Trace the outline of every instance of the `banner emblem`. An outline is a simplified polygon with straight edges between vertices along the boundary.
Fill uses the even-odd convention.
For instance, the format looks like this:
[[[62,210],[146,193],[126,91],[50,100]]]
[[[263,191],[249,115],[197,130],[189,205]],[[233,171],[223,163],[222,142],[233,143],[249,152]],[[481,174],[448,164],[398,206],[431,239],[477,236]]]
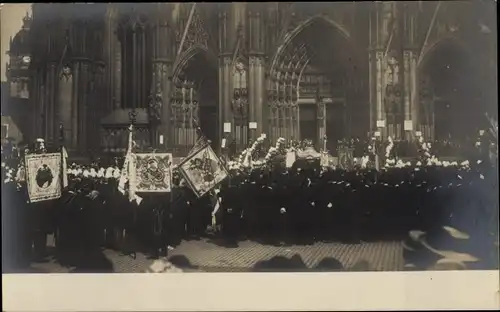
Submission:
[[[35,202],[56,199],[61,197],[61,153],[52,153],[50,154],[34,154],[26,155],[25,159],[26,167],[26,173],[29,198],[31,202]]]

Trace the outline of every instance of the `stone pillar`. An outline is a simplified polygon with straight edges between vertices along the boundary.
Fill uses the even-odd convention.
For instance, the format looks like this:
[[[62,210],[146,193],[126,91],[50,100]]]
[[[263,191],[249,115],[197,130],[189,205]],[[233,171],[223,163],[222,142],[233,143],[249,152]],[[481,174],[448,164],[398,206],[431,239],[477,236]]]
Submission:
[[[158,146],[159,142],[159,136],[163,134],[163,148],[169,148],[174,139],[170,129],[171,105],[170,101],[171,95],[171,82],[169,79],[172,73],[172,48],[174,40],[169,24],[169,14],[159,14],[154,25],[153,38],[153,77],[152,82],[153,97],[157,92],[161,97],[162,101],[161,112],[161,123],[155,136],[157,142],[152,142],[153,146]],[[171,4],[158,4],[158,12],[166,12],[170,9]]]
[[[256,64],[258,61],[256,56],[250,54],[248,64],[248,100],[249,104],[248,113],[248,118],[249,122],[256,122],[256,98],[258,95],[256,92],[257,87],[256,82],[257,75],[256,68]],[[255,138],[251,137],[252,141]],[[260,126],[258,122],[258,128]],[[252,130],[253,133],[256,130]]]
[[[380,129],[381,133],[384,135],[386,131],[386,128],[381,129],[377,126],[378,121],[382,120],[386,121],[386,116],[383,98],[383,90],[384,86],[383,82],[384,62],[384,52],[380,51],[376,51],[375,54],[376,63],[375,70],[376,100],[375,98],[376,106],[376,116],[375,127]],[[387,122],[386,125],[387,127]]]
[[[411,99],[412,95],[410,75],[410,65],[411,51],[404,51],[403,54],[403,97],[404,101],[403,112],[404,117],[403,120],[403,126],[408,121],[412,121],[412,112]],[[411,132],[406,131],[403,127],[405,139],[411,139]]]
[[[418,8],[416,4],[409,4],[402,7],[402,16],[405,27],[403,29],[401,41],[403,42],[404,86],[404,112],[405,120],[412,120],[412,132],[405,132],[405,134],[407,139],[413,139],[416,131],[420,130],[420,123],[418,114],[419,108],[419,92],[417,72],[418,50],[419,50],[418,43],[419,43],[418,36],[419,35],[417,26]]]
[[[57,123],[58,119],[57,102],[56,104],[57,80],[56,69],[57,65],[52,62],[48,65],[47,76],[47,97],[46,102],[47,112],[46,119],[47,117],[46,140],[53,143],[57,142],[58,134],[58,128]]]
[[[257,122],[257,128],[253,133],[258,135],[264,131],[263,109],[266,93],[264,88],[265,78],[265,39],[264,35],[263,4],[257,3],[248,4],[249,30],[249,80],[251,83],[249,86],[250,121]]]
[[[266,95],[265,86],[265,59],[263,55],[261,55],[256,58],[255,67],[255,83],[256,87],[255,94],[255,120],[257,123],[257,129],[256,131],[257,135],[267,131],[267,124],[265,124],[263,116],[263,112],[264,108]]]
[[[78,100],[78,96],[79,78],[80,68],[75,62],[73,65],[72,77],[73,87],[74,92],[72,92],[71,109],[71,114],[72,128],[71,137],[66,139],[68,139],[71,141],[71,146],[77,149],[78,145],[78,135],[80,130],[78,126],[79,119]]]
[[[107,94],[108,103],[107,108],[108,113],[114,109],[119,109],[121,105],[120,103],[121,95],[121,44],[118,38],[118,12],[115,4],[109,4],[107,10],[107,14],[105,22],[104,41],[105,46],[104,47],[106,65],[106,77],[108,89]]]
[[[89,109],[88,105],[89,87],[90,69],[90,65],[87,59],[83,59],[76,62],[74,66],[78,68],[78,83],[76,89],[76,109],[78,112],[77,122],[78,128],[78,134],[76,142],[77,142],[78,148],[82,153],[87,151],[88,138],[87,133],[88,117],[87,119]]]
[[[232,94],[233,87],[232,76],[231,62],[232,62],[231,56],[227,55],[219,57],[219,97],[222,107],[220,108],[222,112],[222,122],[233,122],[233,116],[231,108]],[[222,127],[220,127],[220,132],[222,132]]]
[[[232,64],[232,50],[235,43],[235,30],[231,21],[233,20],[232,7],[235,4],[221,4],[219,12],[218,47],[219,47],[218,70],[219,102],[218,110],[219,116],[219,133],[223,133],[223,124],[226,122],[233,122],[233,117],[231,109],[232,93],[233,88],[231,62]]]
[[[263,111],[264,91],[264,59],[259,55],[250,55],[249,60],[249,121],[257,123],[257,129],[252,131],[252,135],[251,139],[255,140],[257,136],[264,131]]]
[[[419,113],[419,104],[420,100],[419,97],[418,74],[417,63],[418,57],[417,52],[410,52],[410,56],[409,75],[411,100],[410,104],[411,108],[411,114],[413,122],[413,131],[419,131],[420,118]]]
[[[59,115],[58,122],[63,125],[64,131],[65,144],[67,148],[72,149],[74,146],[71,140],[72,137],[73,123],[71,118],[72,114],[72,107],[73,85],[73,76],[71,68],[64,66],[58,74],[58,100],[57,98]]]
[[[92,110],[93,120],[91,120],[93,129],[91,133],[92,147],[95,151],[99,151],[101,142],[100,137],[101,133],[100,128],[100,121],[106,114],[109,110],[109,107],[107,107],[102,103],[100,103],[101,99],[107,99],[107,92],[109,88],[107,88],[107,83],[105,73],[105,63],[99,61],[94,64],[93,82],[94,88],[94,96],[92,102],[88,103],[91,110]]]
[[[326,132],[326,106],[322,98],[318,99],[317,107],[317,111],[318,127],[316,147],[318,148],[322,148],[323,146],[323,137],[325,136]]]

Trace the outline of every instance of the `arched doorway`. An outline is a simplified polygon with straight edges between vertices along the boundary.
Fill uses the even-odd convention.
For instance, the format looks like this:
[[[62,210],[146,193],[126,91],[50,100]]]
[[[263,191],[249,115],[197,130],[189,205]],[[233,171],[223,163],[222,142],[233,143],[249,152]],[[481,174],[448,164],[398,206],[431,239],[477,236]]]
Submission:
[[[277,53],[271,64],[269,86],[270,99],[269,104],[269,114],[270,136],[274,140],[280,137],[303,140],[310,139],[317,147],[321,147],[325,134],[328,139],[328,149],[332,151],[336,150],[337,141],[349,136],[350,114],[349,103],[356,91],[356,87],[362,80],[358,73],[359,59],[348,32],[333,21],[320,15],[307,20],[298,26],[291,34]]]
[[[420,125],[424,136],[428,139],[440,141],[451,140],[461,141],[468,138],[474,138],[484,119],[484,112],[486,111],[485,102],[481,101],[481,81],[478,68],[474,63],[474,56],[456,39],[449,38],[439,42],[425,55],[420,68]]]
[[[186,60],[178,65],[173,78],[174,88],[172,102],[171,132],[173,145],[183,154],[186,154],[196,142],[199,137],[195,130],[198,123],[204,135],[211,141],[214,148],[219,145],[218,121],[218,78],[216,64],[206,51],[200,49],[192,51],[185,59]]]

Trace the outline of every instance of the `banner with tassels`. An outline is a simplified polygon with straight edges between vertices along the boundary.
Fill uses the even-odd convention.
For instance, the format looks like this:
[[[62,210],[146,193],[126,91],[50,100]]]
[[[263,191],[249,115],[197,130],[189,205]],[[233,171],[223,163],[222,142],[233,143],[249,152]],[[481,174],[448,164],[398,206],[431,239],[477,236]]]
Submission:
[[[203,147],[191,153],[178,165],[179,170],[197,197],[201,197],[210,191],[227,178],[229,174],[223,163],[213,150],[206,139],[202,136],[200,143]]]

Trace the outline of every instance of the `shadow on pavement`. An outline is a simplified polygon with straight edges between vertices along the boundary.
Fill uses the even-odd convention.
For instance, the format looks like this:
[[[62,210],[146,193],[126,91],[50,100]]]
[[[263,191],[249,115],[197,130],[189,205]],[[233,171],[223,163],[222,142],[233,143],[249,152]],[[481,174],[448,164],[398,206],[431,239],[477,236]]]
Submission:
[[[312,268],[308,268],[302,259],[299,254],[296,254],[290,258],[282,256],[278,256],[274,257],[269,260],[265,260],[257,262],[254,266],[252,270],[254,272],[323,272],[332,272],[345,271],[344,267],[340,261],[334,258],[330,257],[326,257],[321,260],[316,266]]]
[[[60,252],[55,253],[54,257],[56,262],[62,266],[72,268],[69,273],[113,273],[114,271],[113,263],[108,259],[101,249],[97,248],[83,251],[85,250],[80,250]]]
[[[227,248],[238,248],[239,246],[238,240],[236,239],[220,237],[215,236],[210,238],[209,238],[208,242],[216,245],[220,247]]]
[[[168,258],[168,261],[176,267],[177,267],[188,272],[191,270],[196,270],[200,269],[196,266],[192,265],[188,258],[182,255],[176,255]]]

